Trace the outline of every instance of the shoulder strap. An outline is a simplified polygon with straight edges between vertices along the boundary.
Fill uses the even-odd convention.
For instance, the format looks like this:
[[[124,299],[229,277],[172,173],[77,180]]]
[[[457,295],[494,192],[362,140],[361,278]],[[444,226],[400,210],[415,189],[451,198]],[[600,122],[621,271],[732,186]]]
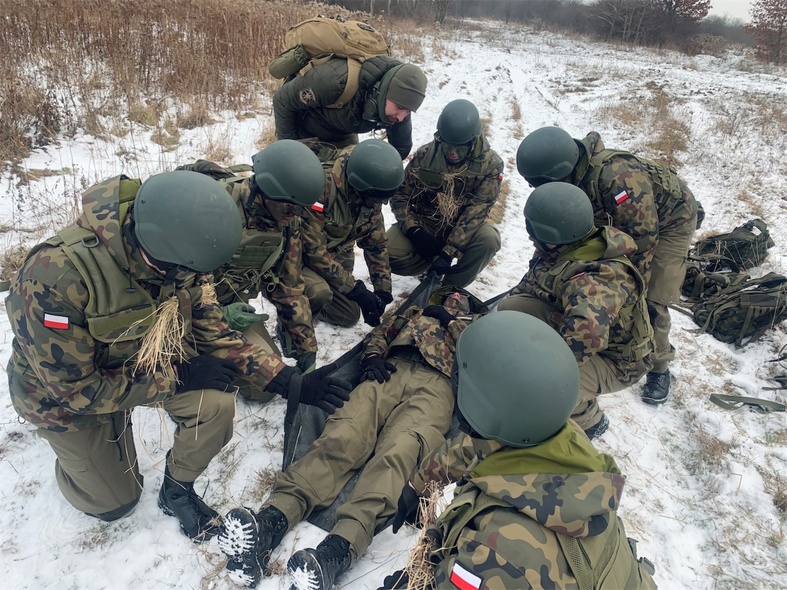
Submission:
[[[338,109],[344,107],[357,92],[359,88],[361,68],[362,64],[359,60],[351,58],[347,58],[348,73],[347,74],[347,81],[344,90],[336,101],[325,108]]]

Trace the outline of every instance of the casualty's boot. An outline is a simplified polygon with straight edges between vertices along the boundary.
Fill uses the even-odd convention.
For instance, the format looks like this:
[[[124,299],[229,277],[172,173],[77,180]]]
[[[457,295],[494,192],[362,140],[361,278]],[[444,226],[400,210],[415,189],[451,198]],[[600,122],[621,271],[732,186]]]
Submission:
[[[336,578],[349,569],[351,562],[350,545],[347,540],[338,535],[330,534],[314,549],[310,548],[295,552],[287,563],[287,568],[292,584],[290,590],[326,590],[333,588]]]
[[[601,418],[596,424],[584,430],[584,432],[589,439],[592,440],[599,437],[607,431],[609,426],[609,421],[606,415],[602,413]]]
[[[278,546],[288,529],[287,517],[277,508],[270,506],[256,514],[247,508],[235,508],[229,511],[224,518],[218,538],[219,547],[229,560],[226,566],[230,577],[234,582],[251,588],[256,587],[263,576],[271,555],[272,550]]]
[[[164,479],[158,498],[158,505],[165,514],[176,517],[179,521],[182,532],[196,542],[207,541],[218,533],[220,520],[218,513],[208,506],[204,502],[194,490],[192,482],[185,482],[176,480],[170,475],[169,468],[166,466]]]
[[[670,381],[670,374],[668,370],[662,373],[658,373],[652,371],[648,373],[642,394],[642,401],[651,405],[660,405],[667,401],[669,395]]]

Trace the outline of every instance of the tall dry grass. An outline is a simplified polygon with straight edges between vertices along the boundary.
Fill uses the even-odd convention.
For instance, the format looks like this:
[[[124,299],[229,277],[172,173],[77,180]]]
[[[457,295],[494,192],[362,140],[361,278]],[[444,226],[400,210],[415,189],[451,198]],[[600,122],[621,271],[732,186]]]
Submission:
[[[283,48],[286,29],[301,20],[321,14],[365,18],[333,5],[289,1],[257,0],[4,0],[0,5],[0,114],[0,160],[16,160],[26,157],[33,147],[45,145],[61,134],[74,134],[80,129],[100,137],[122,126],[115,121],[119,112],[165,130],[164,113],[175,111],[177,123],[189,128],[210,120],[209,111],[223,109],[242,111],[255,110],[274,85],[266,66]],[[374,24],[387,37],[389,32],[378,20]]]

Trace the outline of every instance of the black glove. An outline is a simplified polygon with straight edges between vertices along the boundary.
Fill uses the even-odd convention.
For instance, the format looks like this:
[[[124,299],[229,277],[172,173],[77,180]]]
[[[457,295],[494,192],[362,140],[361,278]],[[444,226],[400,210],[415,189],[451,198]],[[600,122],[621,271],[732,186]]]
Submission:
[[[390,292],[375,290],[374,293],[378,298],[380,302],[379,315],[383,314],[387,305],[393,301],[393,297]]]
[[[375,354],[366,358],[362,362],[362,381],[371,381],[376,380],[379,384],[390,380],[390,373],[397,371],[396,367],[391,363],[382,358],[380,355]]]
[[[176,393],[202,389],[215,389],[226,391],[238,373],[238,369],[235,363],[226,359],[222,359],[203,354],[182,362],[176,362],[174,366],[177,372]]]
[[[358,280],[352,290],[346,294],[348,298],[358,304],[361,309],[365,323],[373,327],[380,325],[380,313],[381,302],[377,295],[373,292],[368,290],[363,281]]]
[[[419,498],[414,489],[407,483],[404,487],[398,502],[397,512],[392,521],[392,530],[395,535],[404,523],[414,524],[418,516]]]
[[[421,257],[427,259],[432,259],[439,253],[442,247],[437,241],[435,237],[422,227],[418,226],[411,228],[405,232],[405,236],[410,240]]]
[[[439,320],[440,324],[445,329],[451,321],[457,318],[453,315],[441,305],[430,305],[422,310],[422,315],[434,318]]]
[[[348,399],[353,386],[348,382],[339,378],[329,376],[337,367],[335,362],[305,374],[299,374],[290,368],[293,372],[287,387],[287,397],[297,395],[300,403],[316,406],[329,414],[333,414],[337,408],[341,408]]]
[[[403,590],[408,588],[409,582],[409,576],[406,570],[399,570],[389,575],[384,578],[383,586],[377,589],[380,590]]]
[[[451,267],[453,261],[453,257],[449,257],[444,254],[440,254],[434,261],[430,267],[428,272],[435,272],[440,275],[444,275]]]

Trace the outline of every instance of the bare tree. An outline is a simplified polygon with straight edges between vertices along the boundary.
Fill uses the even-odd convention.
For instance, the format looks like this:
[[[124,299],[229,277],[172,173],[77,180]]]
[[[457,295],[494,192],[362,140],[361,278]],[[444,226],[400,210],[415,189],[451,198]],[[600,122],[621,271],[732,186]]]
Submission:
[[[779,65],[787,61],[787,0],[755,0],[750,11],[751,21],[746,27],[747,32],[753,35],[756,41],[755,50],[758,56],[763,59]]]
[[[432,4],[435,22],[439,24],[442,24],[447,14],[448,10],[451,6],[455,0],[432,0]]]

